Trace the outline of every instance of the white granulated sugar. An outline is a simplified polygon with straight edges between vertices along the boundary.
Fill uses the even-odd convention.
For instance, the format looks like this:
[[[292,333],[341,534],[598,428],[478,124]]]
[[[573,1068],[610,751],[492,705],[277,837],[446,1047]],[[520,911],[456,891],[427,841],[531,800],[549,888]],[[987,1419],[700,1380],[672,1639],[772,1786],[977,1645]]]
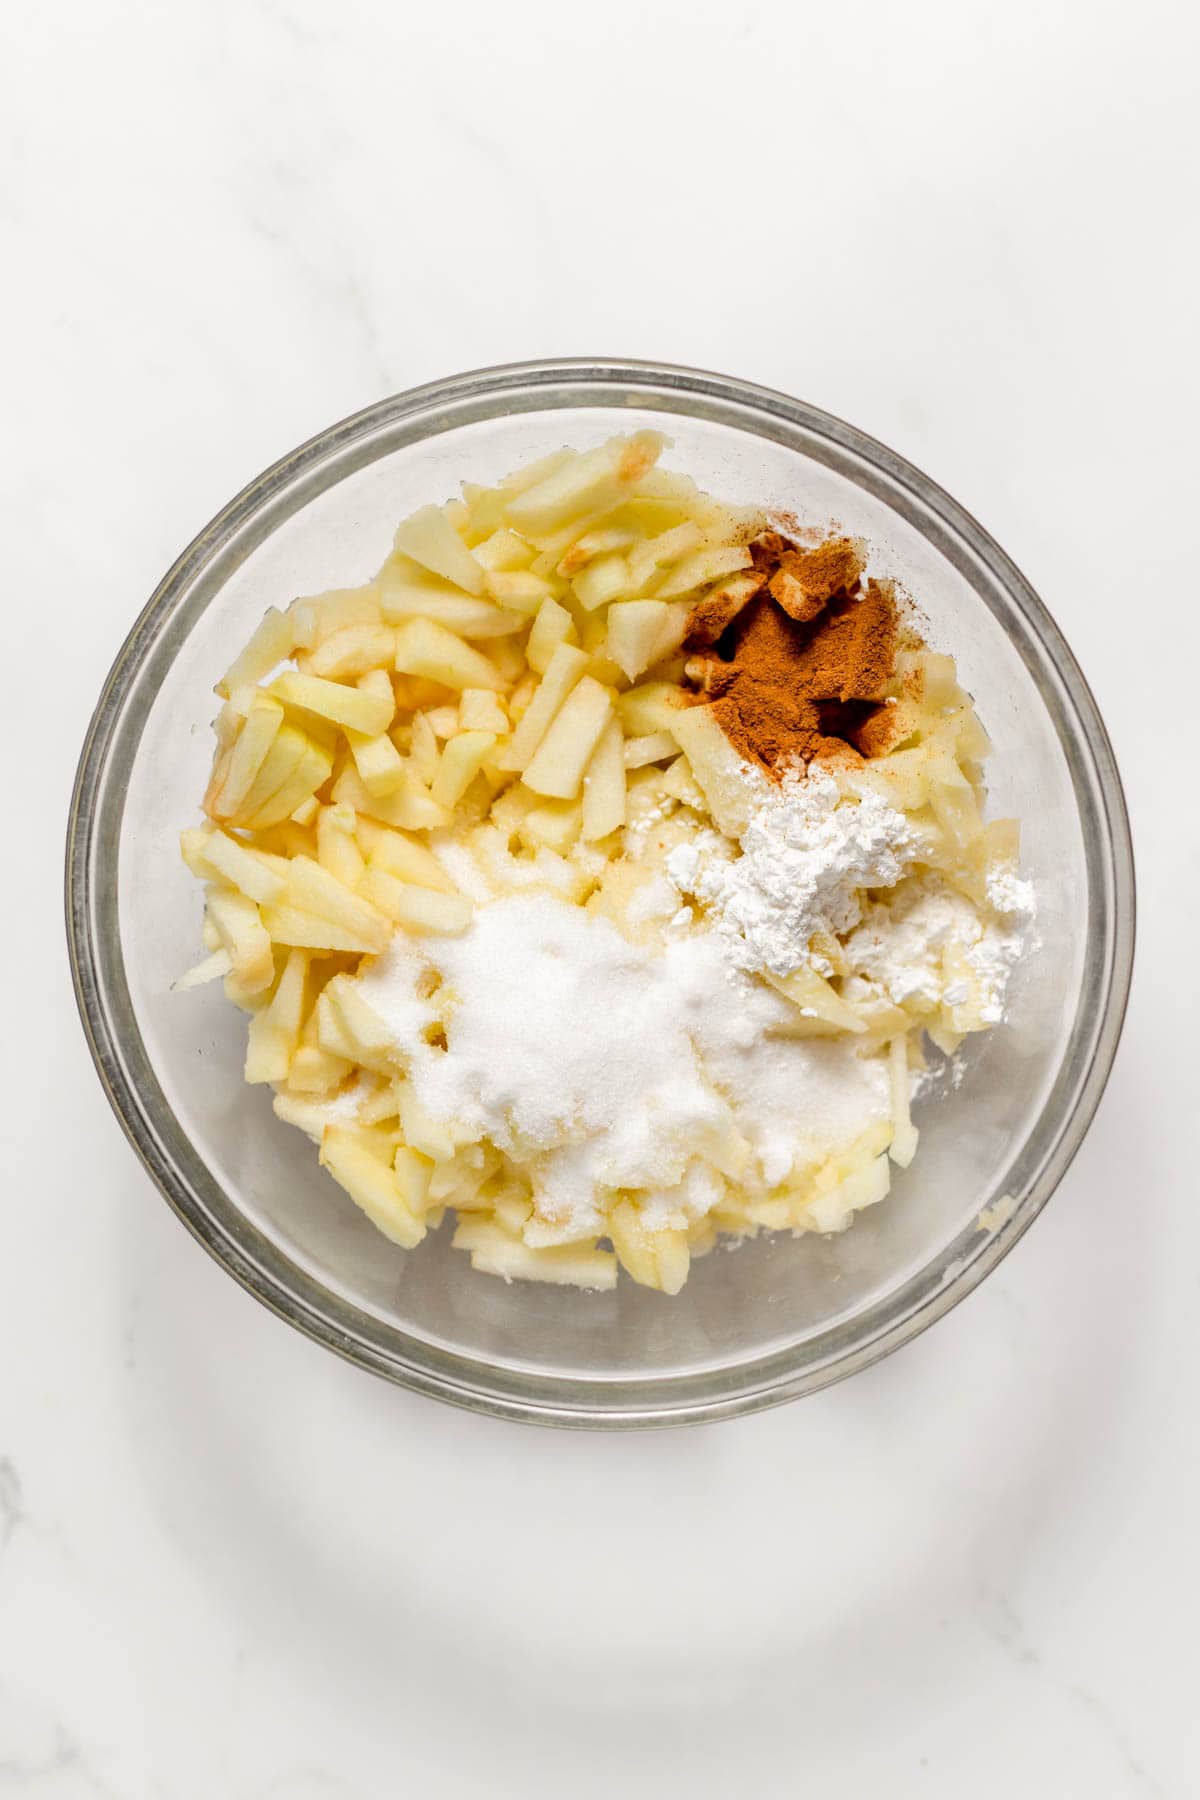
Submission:
[[[849,1044],[773,1036],[788,1024],[788,1003],[730,965],[726,943],[711,929],[667,941],[659,952],[633,947],[608,920],[548,895],[510,895],[480,908],[469,931],[457,939],[397,940],[358,982],[361,994],[388,1026],[405,1060],[416,1099],[431,1118],[450,1127],[459,1142],[487,1139],[530,1168],[540,1221],[570,1233],[602,1226],[596,1201],[628,1189],[651,1192],[656,1216],[696,1217],[716,1203],[721,1184],[699,1166],[729,1170],[749,1191],[768,1191],[802,1159],[836,1148],[887,1112],[886,1075],[879,1061],[859,1058]],[[444,984],[432,1002],[419,998],[431,968]],[[444,1020],[446,1049],[425,1041],[435,1016]]]
[[[861,915],[860,890],[893,887],[915,863],[921,843],[903,815],[868,787],[858,796],[847,796],[832,777],[814,768],[774,786],[755,771],[748,771],[757,802],[741,841],[742,856],[714,855],[711,841],[679,846],[667,859],[667,870],[681,891],[702,901],[744,967],[784,976],[807,961],[809,942],[817,930],[840,935],[854,926]]]

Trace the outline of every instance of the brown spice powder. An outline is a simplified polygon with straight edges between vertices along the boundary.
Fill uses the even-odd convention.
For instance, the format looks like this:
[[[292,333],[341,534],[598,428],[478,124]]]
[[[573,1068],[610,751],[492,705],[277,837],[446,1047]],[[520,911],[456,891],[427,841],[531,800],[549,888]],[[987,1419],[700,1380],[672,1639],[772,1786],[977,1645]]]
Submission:
[[[871,580],[863,591],[859,582],[864,560],[862,546],[849,539],[832,539],[810,551],[799,550],[774,533],[764,533],[750,546],[755,568],[767,584],[734,617],[717,643],[715,657],[689,663],[689,675],[699,686],[698,701],[709,704],[723,731],[742,756],[778,776],[786,765],[819,757],[857,760],[883,742],[883,734],[871,725],[886,699],[895,664],[897,625],[894,593],[891,585]],[[690,622],[689,646],[710,645],[712,623],[700,602]]]

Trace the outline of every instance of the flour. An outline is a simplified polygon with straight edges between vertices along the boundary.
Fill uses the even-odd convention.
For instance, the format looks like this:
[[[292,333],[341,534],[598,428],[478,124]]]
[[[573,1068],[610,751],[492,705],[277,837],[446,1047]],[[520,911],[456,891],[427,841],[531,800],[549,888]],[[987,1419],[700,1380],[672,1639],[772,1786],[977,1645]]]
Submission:
[[[886,903],[868,906],[862,924],[846,938],[845,955],[853,980],[842,990],[853,1005],[858,981],[880,989],[896,1005],[914,1004],[929,1011],[940,1005],[956,1008],[974,1000],[981,1025],[999,1024],[1003,1017],[1005,992],[1010,973],[1024,948],[1023,926],[1032,891],[1027,883],[1013,882],[1007,893],[1013,903],[1011,919],[997,923],[934,873],[906,882]]]
[[[789,777],[776,787],[754,771],[746,772],[756,787],[756,806],[741,839],[742,856],[733,858],[716,832],[676,848],[667,859],[668,872],[681,891],[703,901],[738,961],[750,969],[784,976],[808,961],[810,941],[817,932],[841,936],[860,920],[862,889],[894,887],[914,865],[921,841],[902,814],[869,788],[856,798],[846,796],[833,777],[814,768],[807,776]]]
[[[850,1041],[787,1038],[790,1005],[732,965],[724,939],[709,929],[675,937],[653,952],[631,945],[608,919],[547,895],[511,895],[479,908],[470,930],[458,939],[396,940],[357,984],[361,996],[389,1028],[420,1106],[461,1143],[488,1141],[529,1170],[541,1242],[561,1241],[603,1229],[602,1206],[624,1191],[643,1193],[655,1219],[685,1223],[716,1205],[727,1177],[748,1195],[769,1192],[797,1168],[843,1145],[888,1113],[886,1073],[880,1060],[859,1057]],[[429,1041],[440,1024],[447,1048]],[[428,999],[431,971],[442,983]]]

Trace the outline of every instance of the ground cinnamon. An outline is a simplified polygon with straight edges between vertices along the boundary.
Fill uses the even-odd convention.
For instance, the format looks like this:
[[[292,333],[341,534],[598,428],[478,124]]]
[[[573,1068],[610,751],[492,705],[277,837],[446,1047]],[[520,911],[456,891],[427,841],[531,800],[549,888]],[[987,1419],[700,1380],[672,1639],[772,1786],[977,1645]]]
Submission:
[[[831,539],[811,550],[800,549],[774,533],[764,533],[750,545],[755,574],[762,580],[714,641],[713,628],[722,612],[701,601],[689,622],[689,648],[714,647],[715,654],[688,662],[689,677],[740,754],[775,775],[798,760],[869,755],[884,741],[875,721],[894,675],[897,630],[895,598],[890,584],[872,581],[862,587],[863,547],[849,538]]]

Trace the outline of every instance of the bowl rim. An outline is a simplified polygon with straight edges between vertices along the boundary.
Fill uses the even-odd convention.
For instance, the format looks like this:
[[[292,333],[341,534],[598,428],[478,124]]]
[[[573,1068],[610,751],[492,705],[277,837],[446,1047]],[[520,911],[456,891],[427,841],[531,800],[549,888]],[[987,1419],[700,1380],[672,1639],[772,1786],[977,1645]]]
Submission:
[[[632,359],[559,358],[476,369],[394,394],[342,419],[273,463],[227,503],[173,562],[130,629],[103,684],[81,751],[68,815],[65,894],[68,952],[77,1006],[94,1065],[118,1122],[156,1186],[191,1233],[238,1282],[278,1316],[347,1360],[408,1388],[489,1415],[559,1426],[613,1429],[692,1423],[749,1413],[818,1390],[882,1358],[938,1320],[994,1269],[1037,1217],[1074,1159],[1107,1084],[1128,1004],[1136,930],[1135,876],[1127,806],[1111,743],[1087,681],[1049,612],[1015,564],[967,510],[905,458],[834,415],[768,388],[704,370]],[[754,429],[770,425],[845,453],[916,504],[925,536],[931,514],[946,537],[936,547],[959,544],[984,567],[1037,643],[1063,688],[1078,776],[1088,777],[1102,825],[1108,932],[1105,963],[1093,1008],[1090,1061],[1028,1187],[1002,1221],[936,1279],[921,1271],[885,1300],[892,1314],[860,1340],[796,1367],[796,1344],[720,1369],[673,1376],[622,1379],[528,1375],[439,1349],[394,1327],[389,1334],[309,1276],[257,1232],[254,1255],[223,1232],[145,1117],[105,1001],[101,949],[93,923],[95,844],[105,810],[103,777],[126,702],[148,653],[193,583],[224,546],[270,501],[386,426],[426,417],[425,439],[461,423],[514,411],[519,394],[533,397],[526,410],[546,410],[569,388],[561,407],[619,404],[617,390],[675,402],[667,407]],[[383,1336],[418,1350],[414,1359]]]

